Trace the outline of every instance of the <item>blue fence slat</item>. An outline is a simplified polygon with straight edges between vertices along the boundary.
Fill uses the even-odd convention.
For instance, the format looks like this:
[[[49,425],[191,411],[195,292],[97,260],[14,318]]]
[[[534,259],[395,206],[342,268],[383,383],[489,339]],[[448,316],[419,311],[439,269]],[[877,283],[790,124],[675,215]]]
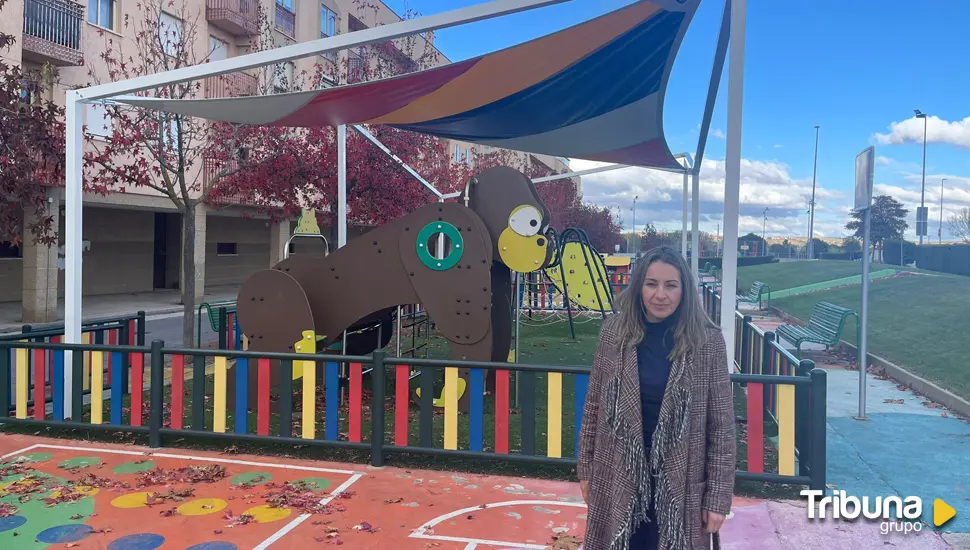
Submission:
[[[51,379],[53,407],[53,417],[55,421],[64,421],[64,397],[63,393],[64,387],[64,354],[63,350],[56,350],[52,352],[53,354],[53,371]]]
[[[330,440],[337,440],[338,436],[338,402],[339,398],[338,393],[339,380],[338,363],[329,361],[326,365],[326,371],[325,390],[326,394],[325,439]]]
[[[579,451],[580,435],[587,392],[588,391],[589,375],[584,374],[576,375],[575,386],[575,412],[576,416],[575,427],[575,456],[579,457]]]
[[[469,416],[470,420],[469,443],[471,451],[482,451],[483,445],[483,427],[484,405],[484,369],[471,369],[470,376],[470,405]]]
[[[123,382],[123,374],[126,367],[123,362],[123,355],[119,352],[111,354],[112,367],[111,371],[110,408],[110,420],[112,424],[118,425],[122,425],[122,412],[123,396],[125,392],[125,388]]]
[[[235,411],[235,433],[246,434],[248,426],[248,358],[237,358],[235,362],[236,380]]]

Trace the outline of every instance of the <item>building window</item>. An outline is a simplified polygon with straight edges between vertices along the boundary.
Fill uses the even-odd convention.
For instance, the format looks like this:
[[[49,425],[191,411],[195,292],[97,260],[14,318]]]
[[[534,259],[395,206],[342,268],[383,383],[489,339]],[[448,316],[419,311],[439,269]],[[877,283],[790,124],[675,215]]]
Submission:
[[[337,17],[335,13],[326,6],[321,5],[320,13],[321,37],[331,37],[336,35],[336,23]]]
[[[116,0],[88,0],[88,22],[106,29],[115,30]]]
[[[14,246],[11,242],[2,241],[4,242],[0,242],[0,259],[15,259],[22,258],[22,248],[18,246]]]
[[[277,4],[287,9],[292,12],[294,12],[294,4],[293,0],[276,0],[276,4]]]
[[[105,138],[111,137],[113,129],[113,119],[108,115],[104,106],[97,104],[85,104],[86,133],[90,135]]]
[[[217,243],[217,256],[233,256],[237,255],[237,243],[223,243],[219,242],[221,243]]]
[[[179,19],[165,12],[161,12],[159,20],[159,35],[163,50],[167,55],[172,56],[178,55],[181,49],[182,31],[182,21]]]

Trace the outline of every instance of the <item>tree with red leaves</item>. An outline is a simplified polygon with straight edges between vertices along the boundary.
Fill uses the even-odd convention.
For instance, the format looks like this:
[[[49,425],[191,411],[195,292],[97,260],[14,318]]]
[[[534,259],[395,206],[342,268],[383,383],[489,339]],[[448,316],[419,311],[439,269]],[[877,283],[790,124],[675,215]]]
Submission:
[[[37,243],[51,245],[57,242],[56,232],[58,213],[48,211],[46,195],[48,189],[62,184],[64,177],[64,132],[63,109],[45,97],[44,89],[51,89],[57,74],[47,66],[39,73],[25,72],[21,67],[9,65],[0,58],[0,242],[6,241],[20,247],[26,229]],[[15,37],[0,32],[0,50],[8,50],[15,41]],[[1,11],[7,0],[0,0]]]
[[[182,271],[180,279],[183,307],[183,344],[191,346],[194,338],[196,281],[195,243],[197,214],[213,188],[222,179],[258,161],[243,160],[242,147],[248,129],[237,125],[210,122],[180,115],[116,105],[104,105],[101,121],[88,119],[87,125],[109,123],[111,128],[105,137],[86,134],[87,149],[84,159],[87,183],[93,191],[103,194],[133,190],[151,190],[169,198],[182,215]],[[175,0],[147,0],[136,4],[135,15],[126,13],[122,23],[125,29],[132,29],[134,40],[99,31],[105,42],[97,63],[100,68],[89,68],[88,75],[93,84],[130,79],[138,76],[168,71],[209,61],[215,50],[197,56],[199,41],[208,39],[198,28],[198,15],[184,5],[176,6]],[[213,89],[219,96],[254,93],[234,79],[253,79],[252,75],[237,74],[211,78],[204,82],[187,82],[167,85],[144,91],[137,95],[176,99],[198,99]],[[281,65],[262,69],[256,81],[266,88],[292,85],[285,78],[285,67]],[[268,20],[261,6],[258,15],[263,31],[251,44],[253,51],[276,46],[264,41]],[[181,22],[175,24],[167,14],[174,14]]]

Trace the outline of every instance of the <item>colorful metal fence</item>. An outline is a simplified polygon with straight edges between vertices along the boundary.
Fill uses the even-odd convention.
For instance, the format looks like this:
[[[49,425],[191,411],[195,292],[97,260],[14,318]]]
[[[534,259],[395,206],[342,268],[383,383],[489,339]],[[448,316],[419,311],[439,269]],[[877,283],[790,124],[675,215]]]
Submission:
[[[294,353],[268,353],[211,349],[170,349],[158,340],[147,346],[0,341],[0,385],[9,386],[13,375],[14,396],[0,395],[0,406],[14,412],[0,423],[96,429],[148,434],[151,447],[192,436],[219,442],[257,442],[356,449],[368,453],[372,464],[380,466],[388,454],[401,453],[479,458],[570,466],[576,462],[590,367],[467,362],[413,358],[388,358],[380,351],[367,356],[315,354],[312,336]],[[809,376],[735,372],[731,380],[748,387],[748,467],[738,478],[824,487],[825,372],[815,369]],[[781,426],[777,467],[764,461],[764,425],[773,418]],[[29,380],[32,370],[39,387],[52,387],[52,411],[30,405]],[[468,368],[469,411],[459,414],[459,370]],[[53,356],[53,369],[37,368],[29,357],[42,354]],[[764,415],[766,389],[776,392],[775,416]],[[513,409],[510,398],[513,375],[518,379],[519,406]],[[801,394],[812,401],[806,409],[790,405]],[[70,410],[64,410],[64,392],[72,393]],[[339,375],[341,363],[350,369],[345,383]],[[103,367],[111,359],[115,366],[109,375]],[[421,369],[415,384],[411,382],[415,370]],[[84,370],[86,356],[91,369]],[[275,373],[279,380],[271,387]],[[91,389],[85,402],[85,388]]]

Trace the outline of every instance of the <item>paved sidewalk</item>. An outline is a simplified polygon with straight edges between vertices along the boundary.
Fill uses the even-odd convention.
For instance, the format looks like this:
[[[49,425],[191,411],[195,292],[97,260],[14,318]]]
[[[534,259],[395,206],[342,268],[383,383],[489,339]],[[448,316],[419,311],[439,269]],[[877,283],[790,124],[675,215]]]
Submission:
[[[149,316],[173,313],[181,313],[183,309],[178,290],[159,290],[151,292],[116,294],[84,297],[82,303],[83,319],[94,319],[119,316],[134,313],[143,309]],[[9,332],[19,332],[23,324],[22,308],[19,302],[0,303],[0,333]],[[204,301],[235,300],[239,287],[233,284],[232,286],[218,286],[207,289]],[[64,301],[60,298],[58,308],[58,318],[62,323],[64,316]]]
[[[915,393],[891,379],[869,369],[865,378],[866,394],[865,419],[859,420],[859,372],[854,360],[832,353],[815,348],[802,356],[816,361],[817,367],[827,370],[827,478],[831,489],[842,490],[853,496],[920,496],[923,502],[924,531],[932,529],[932,502],[939,497],[956,509],[956,517],[940,528],[944,539],[955,548],[970,549],[970,456],[970,421]],[[778,319],[755,318],[754,322],[761,328],[771,330],[781,323]]]

